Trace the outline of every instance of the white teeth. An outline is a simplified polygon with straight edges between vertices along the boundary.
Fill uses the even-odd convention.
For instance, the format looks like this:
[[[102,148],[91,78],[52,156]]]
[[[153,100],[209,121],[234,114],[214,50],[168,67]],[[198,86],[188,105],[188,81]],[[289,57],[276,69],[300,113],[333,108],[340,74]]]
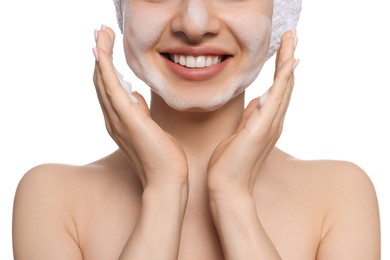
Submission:
[[[183,66],[187,65],[186,64],[186,60],[185,56],[179,56],[179,64]]]
[[[212,57],[208,57],[206,60],[206,67],[213,65],[212,64]]]
[[[215,64],[221,63],[220,62],[220,58],[218,57],[214,57],[212,61],[213,66]]]
[[[219,56],[196,56],[198,57],[188,55],[170,54],[169,56],[171,61],[177,64],[190,68],[200,68],[207,67],[221,63],[223,57]]]
[[[180,59],[178,55],[172,55],[171,54],[171,58],[175,63],[179,63]],[[172,57],[173,56],[173,60]]]
[[[195,64],[197,68],[201,68],[206,66],[206,57],[204,56],[200,56],[196,58],[196,64]]]
[[[185,66],[190,68],[194,68],[195,66],[195,57],[191,56],[187,56],[186,58],[186,62]]]

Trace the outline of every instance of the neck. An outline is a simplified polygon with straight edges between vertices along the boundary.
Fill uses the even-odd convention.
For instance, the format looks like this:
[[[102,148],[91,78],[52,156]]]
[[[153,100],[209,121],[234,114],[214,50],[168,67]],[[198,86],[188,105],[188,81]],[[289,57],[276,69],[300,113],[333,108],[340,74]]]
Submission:
[[[244,107],[244,92],[236,97],[220,108],[214,111],[177,111],[168,106],[159,96],[152,92],[151,109],[152,118],[166,131],[176,139],[185,151],[191,166],[191,161],[195,161],[195,164],[207,165],[209,159],[217,145],[223,140],[232,135],[236,128],[241,118]]]

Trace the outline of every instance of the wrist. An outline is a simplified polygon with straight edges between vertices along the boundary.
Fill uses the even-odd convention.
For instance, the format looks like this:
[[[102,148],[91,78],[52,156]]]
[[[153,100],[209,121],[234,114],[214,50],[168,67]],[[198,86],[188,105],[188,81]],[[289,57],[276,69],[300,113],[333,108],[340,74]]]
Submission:
[[[215,193],[209,196],[209,201],[211,212],[213,217],[217,218],[228,215],[232,217],[236,216],[238,217],[243,214],[252,213],[256,213],[256,209],[254,201],[252,195],[248,192],[228,192],[230,193],[224,192],[226,193]]]
[[[142,198],[141,209],[139,213],[137,222],[128,241],[126,246],[122,252],[123,259],[176,259],[179,248],[183,222],[188,195],[188,185],[160,185],[158,186],[145,186]]]
[[[214,222],[224,248],[228,248],[225,255],[227,259],[281,259],[275,247],[266,232],[258,216],[255,202],[250,193],[241,193],[229,197],[227,196],[214,198],[210,200],[210,206],[213,219]]]
[[[155,169],[146,171],[146,169],[142,175],[144,176],[144,180],[143,184],[145,190],[147,188],[151,188],[154,190],[170,190],[170,189],[174,191],[178,189],[186,189],[188,186],[188,169],[165,170],[160,168],[161,169]]]
[[[184,213],[186,206],[188,198],[188,183],[174,184],[166,184],[162,183],[157,185],[149,185],[145,186],[144,191],[142,197],[142,203],[143,207],[148,206],[160,208],[164,211],[169,210],[174,212],[176,211]]]
[[[252,192],[246,189],[241,188],[237,187],[232,187],[226,186],[222,189],[212,189],[209,187],[208,191],[209,197],[209,201],[212,202],[220,204],[225,203],[232,205],[232,203],[236,203],[238,204],[243,201],[252,201],[253,199]]]
[[[237,178],[233,176],[230,176],[226,174],[213,172],[209,171],[208,175],[207,184],[208,192],[210,200],[217,200],[215,201],[234,199],[239,198],[252,197],[252,190],[251,190],[247,180],[243,180],[242,178]],[[242,172],[241,175],[244,175],[248,173]]]

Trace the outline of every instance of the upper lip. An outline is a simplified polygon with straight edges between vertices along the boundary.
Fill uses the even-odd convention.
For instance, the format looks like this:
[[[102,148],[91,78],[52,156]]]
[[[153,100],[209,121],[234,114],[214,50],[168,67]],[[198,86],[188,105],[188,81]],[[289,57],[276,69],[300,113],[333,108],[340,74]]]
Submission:
[[[178,47],[173,47],[165,49],[160,51],[161,54],[174,54],[195,56],[204,56],[208,55],[213,56],[233,56],[233,54],[227,51],[217,47],[207,46],[192,47],[184,46],[180,46]]]

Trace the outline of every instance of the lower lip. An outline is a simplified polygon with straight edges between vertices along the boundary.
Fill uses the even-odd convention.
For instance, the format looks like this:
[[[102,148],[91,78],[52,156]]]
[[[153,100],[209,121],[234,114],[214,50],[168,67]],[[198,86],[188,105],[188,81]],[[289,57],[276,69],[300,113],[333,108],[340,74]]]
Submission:
[[[227,58],[222,62],[218,64],[207,67],[199,68],[188,68],[175,63],[166,58],[164,58],[166,61],[168,68],[175,74],[182,78],[187,80],[198,81],[202,81],[211,79],[217,76],[227,65],[230,59],[231,58]]]

